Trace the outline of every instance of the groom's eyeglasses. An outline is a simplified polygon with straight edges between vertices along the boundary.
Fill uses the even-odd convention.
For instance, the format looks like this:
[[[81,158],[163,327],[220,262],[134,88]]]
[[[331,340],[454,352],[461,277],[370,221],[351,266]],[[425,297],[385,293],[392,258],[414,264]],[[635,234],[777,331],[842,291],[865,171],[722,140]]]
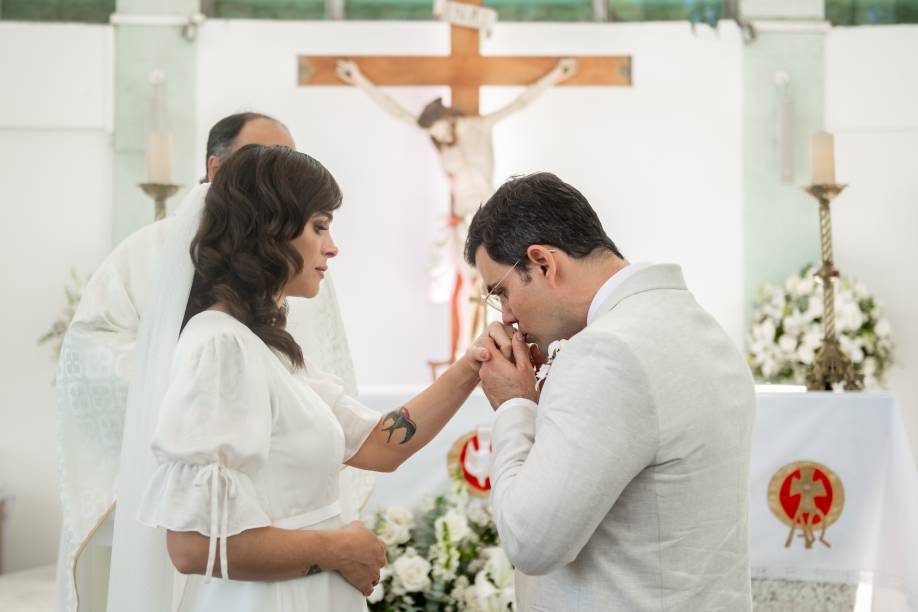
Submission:
[[[499,312],[503,312],[503,294],[498,294],[496,293],[500,288],[503,283],[520,263],[522,260],[517,260],[513,265],[492,288],[488,293],[480,296],[480,302],[490,307]]]

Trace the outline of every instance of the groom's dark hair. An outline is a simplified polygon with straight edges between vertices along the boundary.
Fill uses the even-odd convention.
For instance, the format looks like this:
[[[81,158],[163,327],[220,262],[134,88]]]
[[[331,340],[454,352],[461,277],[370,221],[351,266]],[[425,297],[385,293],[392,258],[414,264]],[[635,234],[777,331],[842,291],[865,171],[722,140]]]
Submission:
[[[610,252],[623,259],[622,254],[606,233],[596,213],[582,193],[552,173],[542,172],[529,175],[510,177],[476,213],[471,221],[465,246],[465,259],[474,267],[477,250],[482,246],[493,261],[508,265],[527,260],[527,248],[534,244],[551,245],[578,259],[595,255],[600,252]],[[521,266],[522,275],[527,276],[526,267]]]

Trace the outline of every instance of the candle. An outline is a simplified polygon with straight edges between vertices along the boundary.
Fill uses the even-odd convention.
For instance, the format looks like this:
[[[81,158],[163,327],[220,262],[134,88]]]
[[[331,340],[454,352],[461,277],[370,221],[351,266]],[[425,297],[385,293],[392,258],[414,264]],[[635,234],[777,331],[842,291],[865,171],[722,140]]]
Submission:
[[[817,185],[826,185],[835,183],[834,143],[834,138],[832,134],[827,132],[818,132],[813,135],[811,139],[811,183]]]
[[[148,182],[152,183],[167,184],[171,184],[172,180],[172,151],[173,135],[171,131],[154,131],[150,133],[148,155]]]

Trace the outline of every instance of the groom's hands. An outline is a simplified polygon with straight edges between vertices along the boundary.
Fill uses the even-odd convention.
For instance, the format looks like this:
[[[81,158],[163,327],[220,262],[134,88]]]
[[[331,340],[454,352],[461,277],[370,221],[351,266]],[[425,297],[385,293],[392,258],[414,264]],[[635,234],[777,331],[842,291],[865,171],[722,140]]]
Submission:
[[[492,352],[501,354],[507,359],[512,359],[511,333],[515,330],[510,326],[495,322],[490,325],[472,344],[467,350],[463,359],[478,377],[481,366],[492,358]]]
[[[499,345],[505,339],[499,335],[497,340],[490,333],[492,326],[487,337],[480,338],[490,354],[490,358],[482,363],[479,372],[482,387],[492,406],[495,410],[506,401],[513,398],[525,398],[538,403],[538,395],[533,364],[530,359],[531,353],[519,331],[513,329],[509,344],[509,352]]]

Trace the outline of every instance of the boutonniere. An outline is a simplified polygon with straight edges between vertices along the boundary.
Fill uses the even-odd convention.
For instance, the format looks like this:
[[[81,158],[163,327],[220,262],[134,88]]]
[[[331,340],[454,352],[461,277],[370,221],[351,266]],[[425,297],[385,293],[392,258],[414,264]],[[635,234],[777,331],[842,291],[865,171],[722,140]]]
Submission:
[[[540,391],[546,380],[553,363],[561,349],[567,340],[562,339],[550,343],[548,349],[548,355],[544,362],[539,366],[535,374],[536,378],[536,390]]]

